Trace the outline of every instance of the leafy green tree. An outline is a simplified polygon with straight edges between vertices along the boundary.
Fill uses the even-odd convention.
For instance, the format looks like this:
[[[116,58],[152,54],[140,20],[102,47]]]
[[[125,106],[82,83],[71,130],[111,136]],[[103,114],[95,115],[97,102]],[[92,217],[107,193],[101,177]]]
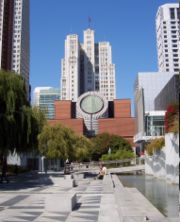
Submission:
[[[30,151],[34,153],[35,156],[38,152],[38,148],[37,150],[38,144],[38,136],[41,132],[45,124],[46,126],[47,122],[47,119],[46,121],[45,114],[37,107],[32,107],[34,108],[29,107],[25,107],[24,110],[25,120],[24,118],[24,123],[23,138],[25,138],[24,144],[25,143],[27,143],[26,146],[29,147]]]
[[[76,140],[75,149],[76,156],[76,160],[81,161],[89,161],[90,159],[90,150],[91,150],[93,145],[91,141],[92,140],[90,140],[84,136],[77,136]]]
[[[38,118],[30,107],[29,103],[27,100],[27,96],[26,91],[25,82],[21,76],[10,72],[0,71],[0,155],[2,159],[6,159],[9,154],[14,152],[19,153],[27,152],[31,150],[32,146],[36,144],[36,140],[37,134],[41,128],[39,125]]]
[[[61,158],[66,161],[67,157],[69,160],[74,160],[75,158],[75,151],[76,137],[74,132],[70,129],[62,126],[62,125],[59,124],[54,126],[46,125],[41,132],[38,137],[39,147],[41,154],[49,158]]]
[[[112,153],[114,153],[119,150],[132,150],[131,147],[130,143],[123,138],[119,136],[115,135],[112,135],[107,133],[103,133],[98,135],[92,139],[93,145],[92,149],[90,153],[92,160],[99,160],[103,154],[107,154],[110,147]]]
[[[10,72],[0,71],[0,152],[1,156],[7,156],[9,152],[13,152],[12,153],[16,150],[17,152],[21,150],[24,144],[23,144],[26,140],[28,135],[24,138],[22,138],[22,134],[27,134],[25,133],[27,132],[24,133],[24,126],[25,120],[27,115],[25,107],[29,105],[27,100],[24,80],[19,76],[11,73]]]

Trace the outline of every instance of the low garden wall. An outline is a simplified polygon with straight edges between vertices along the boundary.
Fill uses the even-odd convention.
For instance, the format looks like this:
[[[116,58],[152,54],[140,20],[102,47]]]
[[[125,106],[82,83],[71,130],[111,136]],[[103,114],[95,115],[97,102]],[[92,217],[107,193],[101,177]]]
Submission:
[[[145,162],[145,173],[159,178],[163,178],[172,183],[178,184],[179,182],[179,134],[178,134],[169,133],[165,135],[165,145],[161,150],[157,151],[151,156],[146,155]]]

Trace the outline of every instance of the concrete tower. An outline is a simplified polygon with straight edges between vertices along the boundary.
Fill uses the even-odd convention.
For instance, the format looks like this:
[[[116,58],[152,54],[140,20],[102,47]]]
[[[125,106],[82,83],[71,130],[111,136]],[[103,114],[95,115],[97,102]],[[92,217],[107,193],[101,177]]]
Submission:
[[[160,72],[174,72],[172,73],[177,74],[179,73],[180,65],[179,56],[180,58],[179,51],[179,17],[179,6],[178,2],[173,4],[167,4],[160,6],[157,12],[156,19],[156,31],[157,41],[158,63],[158,67]]]
[[[30,60],[29,52],[30,54],[29,45],[29,0],[0,0],[0,69],[8,70],[13,71],[18,74],[22,75],[25,80],[26,84],[27,91],[28,95],[30,90],[29,83],[29,58]]]

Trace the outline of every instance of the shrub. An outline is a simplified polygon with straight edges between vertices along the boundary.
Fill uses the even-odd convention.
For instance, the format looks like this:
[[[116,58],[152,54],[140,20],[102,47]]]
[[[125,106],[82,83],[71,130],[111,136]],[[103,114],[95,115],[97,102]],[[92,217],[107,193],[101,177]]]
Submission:
[[[172,105],[168,106],[165,116],[165,131],[168,132],[172,132],[176,133],[179,132],[179,105],[177,104]]]
[[[165,139],[163,138],[159,138],[157,139],[151,140],[151,142],[147,144],[145,148],[149,156],[150,154],[150,156],[153,155],[154,152],[158,150],[161,150],[165,144]]]
[[[134,157],[134,153],[132,151],[126,150],[119,150],[115,152],[116,153],[106,154],[102,155],[101,160],[103,161],[114,160],[118,160],[129,159]]]

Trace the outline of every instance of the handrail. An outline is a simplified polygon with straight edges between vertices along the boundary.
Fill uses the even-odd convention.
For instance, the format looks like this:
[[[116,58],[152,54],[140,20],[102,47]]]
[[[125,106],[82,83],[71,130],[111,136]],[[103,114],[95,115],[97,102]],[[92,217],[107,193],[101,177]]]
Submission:
[[[105,161],[96,161],[86,162],[76,163],[72,163],[72,167],[75,168],[82,169],[80,168],[85,168],[100,167],[98,166],[102,164],[105,165],[115,164],[117,166],[121,164],[130,163],[130,165],[140,165],[144,163],[141,161],[145,159],[141,158],[132,158],[130,159],[119,160]]]

